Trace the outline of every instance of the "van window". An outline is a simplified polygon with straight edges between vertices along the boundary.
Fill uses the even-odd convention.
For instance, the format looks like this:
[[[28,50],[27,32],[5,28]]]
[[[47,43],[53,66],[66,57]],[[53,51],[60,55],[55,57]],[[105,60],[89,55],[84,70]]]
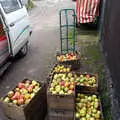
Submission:
[[[9,13],[17,10],[21,8],[22,7],[19,1],[17,0],[0,0],[0,2],[5,12],[5,13]]]

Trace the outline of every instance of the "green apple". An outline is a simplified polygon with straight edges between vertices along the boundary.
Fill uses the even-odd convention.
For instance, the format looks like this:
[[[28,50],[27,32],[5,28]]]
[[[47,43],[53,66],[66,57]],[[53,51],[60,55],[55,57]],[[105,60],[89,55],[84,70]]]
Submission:
[[[54,89],[52,86],[50,89],[50,91],[51,93]]]
[[[96,80],[94,79],[92,79],[93,84],[97,83],[96,82]]]
[[[93,84],[93,87],[96,87],[97,85],[98,84]]]
[[[90,115],[88,114],[86,114],[86,118],[89,119],[90,117]]]
[[[80,114],[78,113],[75,114],[76,118],[80,118]]]
[[[90,117],[90,120],[95,120],[95,118],[94,117]]]
[[[5,97],[4,102],[9,103],[10,101],[9,97]]]
[[[77,103],[78,107],[81,108],[82,108],[82,103]]]
[[[92,95],[92,100],[93,100],[98,97],[96,95]]]
[[[84,103],[84,99],[81,99],[80,102],[83,103]]]
[[[92,97],[90,95],[88,98],[88,101],[92,101]]]
[[[55,84],[53,83],[51,83],[51,87],[55,87]]]
[[[61,89],[64,90],[64,86],[61,86]]]
[[[95,98],[94,102],[95,100],[95,102],[99,102],[98,98]]]
[[[56,91],[52,91],[52,94],[57,94],[57,92]]]
[[[80,74],[80,78],[83,78],[85,76],[81,75]]]
[[[95,108],[97,109],[99,105],[99,103],[97,102],[95,102],[94,105]]]
[[[9,91],[8,93],[8,97],[12,97],[14,94],[14,92],[13,91]]]
[[[37,82],[35,80],[32,80],[32,85],[35,85],[33,86],[37,85]]]
[[[74,78],[72,76],[70,79],[70,82],[74,82]]]
[[[84,117],[83,117],[81,118],[79,119],[81,120],[88,120]]]
[[[80,111],[80,116],[84,117],[86,115],[86,111],[82,109]]]
[[[35,93],[31,93],[31,100],[35,95]]]
[[[84,86],[84,83],[80,83],[81,86]]]
[[[13,100],[13,103],[16,104],[17,104],[17,100]]]
[[[54,76],[54,79],[57,79],[58,77],[58,75],[56,73]]]
[[[81,80],[80,78],[80,83],[82,83],[86,80],[83,78]]]
[[[72,77],[72,73],[68,73],[67,77],[68,76],[70,79]]]
[[[96,120],[97,119],[100,119],[100,115],[102,115],[97,112],[95,115]]]
[[[62,90],[60,90],[59,94],[62,95],[64,94],[64,91]]]
[[[95,109],[92,110],[93,113],[97,113],[97,110]]]

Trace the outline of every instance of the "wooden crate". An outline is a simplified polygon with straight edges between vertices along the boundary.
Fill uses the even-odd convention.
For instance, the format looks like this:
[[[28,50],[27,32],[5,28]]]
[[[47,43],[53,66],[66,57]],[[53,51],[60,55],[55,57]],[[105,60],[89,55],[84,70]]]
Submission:
[[[102,107],[101,101],[99,95],[99,94],[93,94],[96,95],[97,95],[97,97],[99,100],[99,105],[98,110],[102,111],[101,112],[101,115],[100,120],[104,120],[103,112]],[[91,93],[87,94],[89,93],[79,92],[81,91],[76,91],[75,95],[76,97],[77,93],[79,93],[84,94],[89,96],[90,95],[94,95]],[[76,118],[75,118],[75,120],[80,120]],[[75,109],[75,111],[76,111],[76,110]]]
[[[53,72],[55,67],[58,65],[63,65],[61,64],[54,64],[51,70],[50,71],[50,72],[47,77],[47,85],[50,81],[50,80],[54,74],[55,73],[57,72]],[[65,68],[70,68],[70,71],[72,71],[72,66],[70,65],[64,65]],[[66,71],[66,73],[67,73],[67,72]]]
[[[48,112],[48,120],[74,120],[74,111],[67,110],[53,109],[49,109]]]
[[[50,81],[49,82],[47,90],[47,104],[49,109],[63,109],[70,110],[74,110],[75,104],[75,85],[74,88],[74,93],[69,95],[66,95],[62,94],[64,95],[55,94],[53,95],[49,90],[50,86],[52,82],[52,80],[54,76],[54,74],[57,74],[55,73],[54,73]],[[69,73],[64,73],[67,74]]]
[[[89,93],[98,93],[98,75],[96,74],[86,73],[74,72],[75,74],[79,76],[82,75],[87,75],[87,74],[91,76],[95,76],[96,80],[97,87],[96,85],[96,87],[88,86],[75,85],[75,89],[80,92]]]
[[[47,92],[47,102],[48,108],[55,109],[59,109],[57,108],[61,109],[65,109],[68,110],[66,109],[70,110],[74,110],[74,105],[75,107],[74,100],[74,94],[72,95],[53,95],[49,92]]]
[[[2,98],[1,100],[0,100],[2,108],[3,108],[3,111],[7,118],[14,120],[44,120],[45,116],[47,112],[47,105],[46,92],[46,88],[44,83],[38,82],[41,84],[41,88],[31,100],[27,105],[22,106],[18,106],[11,103],[5,103]]]
[[[71,65],[72,70],[76,70],[80,68],[80,53],[77,51],[73,52],[77,55],[77,59],[76,60],[72,60],[64,61],[61,62],[57,60],[58,63],[60,64],[67,65]],[[57,53],[56,57],[57,59],[57,56],[63,55],[65,54]]]

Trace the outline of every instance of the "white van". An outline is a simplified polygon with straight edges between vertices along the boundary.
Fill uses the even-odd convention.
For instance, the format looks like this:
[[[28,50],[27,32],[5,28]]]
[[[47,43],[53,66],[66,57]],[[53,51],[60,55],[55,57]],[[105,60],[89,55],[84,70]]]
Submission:
[[[12,56],[13,57],[18,53],[22,55],[26,55],[28,48],[28,44],[27,44],[32,32],[28,18],[28,14],[26,9],[23,3],[22,4],[22,0],[0,0],[0,67],[3,66],[3,65],[8,58]]]

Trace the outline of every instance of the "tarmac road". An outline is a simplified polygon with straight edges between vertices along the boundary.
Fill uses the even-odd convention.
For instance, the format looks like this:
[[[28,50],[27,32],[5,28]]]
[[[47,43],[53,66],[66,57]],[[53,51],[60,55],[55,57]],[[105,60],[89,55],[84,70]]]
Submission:
[[[74,2],[71,0],[51,0],[53,1],[47,0],[42,0],[40,1],[36,1],[35,3],[35,7],[30,11],[29,11],[31,26],[32,24],[33,33],[30,40],[29,46],[29,50],[28,54],[24,58],[15,60],[8,70],[5,73],[3,77],[0,81],[0,97],[1,97],[7,93],[10,90],[20,81],[25,77],[41,81],[45,81],[48,74],[52,65],[55,63],[55,55],[57,48],[58,50],[60,45],[59,42],[59,10],[63,8],[75,8],[75,2]]]

